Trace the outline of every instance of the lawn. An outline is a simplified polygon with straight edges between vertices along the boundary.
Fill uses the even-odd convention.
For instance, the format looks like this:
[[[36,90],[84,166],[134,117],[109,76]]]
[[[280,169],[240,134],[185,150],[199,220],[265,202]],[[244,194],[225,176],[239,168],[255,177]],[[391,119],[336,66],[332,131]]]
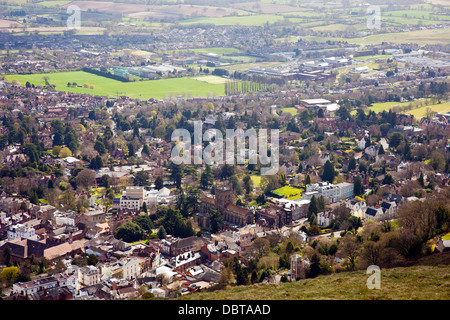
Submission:
[[[253,187],[258,188],[262,187],[261,186],[261,176],[257,175],[254,175],[250,176],[250,177],[253,183]]]
[[[272,193],[281,197],[286,198],[292,200],[298,199],[302,197],[301,194],[302,196],[303,189],[291,186],[285,186],[278,189],[272,191]]]
[[[193,79],[188,77],[156,80],[129,82],[121,82],[81,71],[73,71],[71,72],[66,72],[43,74],[17,75],[8,75],[4,78],[8,81],[18,80],[24,86],[28,80],[31,84],[40,85],[45,85],[43,77],[46,76],[49,78],[49,83],[55,85],[56,90],[61,91],[104,96],[128,96],[132,98],[147,99],[151,98],[160,99],[179,95],[187,97],[192,96],[219,96],[224,95],[224,84],[213,84]],[[95,86],[93,89],[76,87],[67,87],[67,82],[75,82],[79,85],[87,84]]]
[[[298,113],[298,110],[294,107],[286,107],[288,108],[284,108],[283,107],[282,112],[287,112],[294,116]]]

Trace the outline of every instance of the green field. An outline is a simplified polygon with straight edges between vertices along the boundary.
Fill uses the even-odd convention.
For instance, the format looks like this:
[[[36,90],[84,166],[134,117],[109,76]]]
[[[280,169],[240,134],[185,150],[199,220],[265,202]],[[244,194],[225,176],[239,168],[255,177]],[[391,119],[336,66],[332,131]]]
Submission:
[[[203,76],[191,77],[191,79],[197,80],[203,82],[216,85],[222,85],[226,83],[227,80],[228,79],[217,76],[212,75],[208,76]]]
[[[450,101],[446,103],[438,104],[421,107],[416,109],[405,112],[405,113],[410,114],[411,114],[416,118],[421,118],[426,117],[427,110],[429,107],[432,111],[437,112],[443,114],[450,112]]]
[[[275,22],[280,21],[284,19],[284,17],[279,15],[261,14],[254,14],[256,15],[238,16],[232,16],[217,18],[219,17],[205,17],[189,19],[180,22],[180,24],[186,25],[193,24],[203,24],[226,25],[234,25],[257,26],[261,26],[267,23],[272,24]]]
[[[289,186],[285,186],[278,189],[272,191],[274,194],[287,199],[293,200],[301,198],[302,196],[303,189],[302,189],[295,187]]]
[[[256,188],[260,188],[261,186],[261,179],[262,177],[258,175],[254,175],[250,176],[250,177],[253,183],[253,186]]]
[[[55,90],[69,92],[113,97],[122,96],[128,96],[132,98],[147,99],[152,98],[159,99],[181,95],[185,97],[193,96],[221,96],[225,94],[223,84],[213,84],[189,78],[177,78],[156,80],[129,82],[121,82],[81,71],[74,71],[70,72],[66,72],[43,74],[17,75],[9,75],[5,76],[6,80],[10,82],[17,80],[24,86],[28,80],[31,84],[40,85],[46,84],[43,78],[46,75],[50,84],[55,85]],[[67,86],[68,82],[75,82],[79,85],[87,84],[95,86],[93,89]]]
[[[282,112],[286,112],[289,113],[294,116],[298,113],[298,110],[294,107],[286,107],[288,108],[284,108],[283,107]]]

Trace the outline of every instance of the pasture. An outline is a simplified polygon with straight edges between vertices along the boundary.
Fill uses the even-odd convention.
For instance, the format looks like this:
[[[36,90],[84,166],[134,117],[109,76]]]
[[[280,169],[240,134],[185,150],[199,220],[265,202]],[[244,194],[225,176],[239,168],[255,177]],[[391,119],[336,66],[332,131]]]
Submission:
[[[159,99],[178,96],[188,97],[203,96],[219,96],[224,95],[224,84],[213,84],[189,78],[178,78],[155,80],[128,82],[122,82],[115,80],[80,71],[73,71],[71,72],[66,72],[42,74],[16,75],[8,75],[5,77],[7,81],[11,82],[15,80],[24,86],[28,80],[31,84],[40,85],[45,85],[44,76],[48,77],[49,84],[55,85],[55,90],[60,91],[94,95],[115,97],[120,96],[128,96],[132,98],[147,99],[152,98]],[[78,86],[67,86],[68,82],[76,82]],[[94,88],[83,88],[84,83]]]

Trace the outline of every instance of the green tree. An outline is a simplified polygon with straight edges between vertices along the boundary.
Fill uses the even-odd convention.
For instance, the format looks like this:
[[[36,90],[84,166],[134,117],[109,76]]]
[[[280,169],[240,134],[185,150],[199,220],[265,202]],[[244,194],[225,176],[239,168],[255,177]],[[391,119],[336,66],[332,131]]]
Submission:
[[[106,148],[103,142],[99,140],[97,140],[94,145],[94,149],[101,155],[106,153]]]
[[[360,176],[359,175],[355,177],[353,182],[354,184],[354,195],[357,196],[361,195],[364,191],[364,188],[362,184],[362,180]]]
[[[149,181],[149,174],[143,171],[140,171],[136,173],[133,180],[135,186],[147,186],[150,184]]]
[[[315,196],[311,196],[313,197],[310,200],[310,204],[308,208],[308,219],[310,219],[312,214],[316,214],[320,211],[318,211],[318,207],[317,198]]]
[[[212,172],[211,166],[208,164],[206,164],[205,170],[202,172],[200,182],[202,188],[206,189],[211,187],[214,181],[214,176]]]
[[[311,184],[311,178],[309,174],[306,176],[306,177],[304,182],[305,186]]]
[[[397,148],[400,144],[405,138],[404,135],[398,132],[395,132],[390,136],[389,141],[389,146],[392,148]]]
[[[8,284],[9,285],[13,284],[15,280],[19,275],[20,274],[20,270],[19,267],[15,266],[10,266],[12,267],[7,267],[3,269],[0,273],[0,278],[2,281],[3,282]]]
[[[126,242],[133,242],[138,241],[144,239],[144,232],[142,228],[137,224],[132,222],[126,222],[116,229],[115,234],[114,234],[116,239],[121,239]]]
[[[348,167],[348,171],[350,171],[356,169],[356,161],[354,157],[351,157],[349,161]]]
[[[87,263],[89,265],[93,265],[93,266],[97,265],[97,264],[99,261],[98,257],[94,254],[93,253],[89,255],[88,254]]]
[[[158,190],[162,189],[164,185],[163,177],[161,176],[157,176],[155,180],[155,188]]]
[[[160,226],[160,227],[157,233],[157,237],[160,239],[165,239],[167,235],[166,231],[164,227],[165,226]]]
[[[152,229],[154,226],[152,221],[148,215],[140,215],[134,219],[133,222],[140,226],[145,232],[150,233],[151,233]]]

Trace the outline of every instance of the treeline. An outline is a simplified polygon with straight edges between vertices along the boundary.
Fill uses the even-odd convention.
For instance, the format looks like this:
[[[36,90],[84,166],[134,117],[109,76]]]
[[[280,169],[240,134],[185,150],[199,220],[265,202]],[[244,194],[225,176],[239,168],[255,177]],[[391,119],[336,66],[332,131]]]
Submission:
[[[272,88],[272,85],[268,85],[268,84],[250,81],[249,81],[228,80],[225,84],[225,94],[228,95],[244,94],[246,93],[265,90]]]
[[[106,72],[90,68],[84,67],[83,66],[82,71],[94,74],[100,76],[115,80],[117,80],[123,82],[129,82],[131,81],[127,78],[120,76],[109,73],[111,72]]]

